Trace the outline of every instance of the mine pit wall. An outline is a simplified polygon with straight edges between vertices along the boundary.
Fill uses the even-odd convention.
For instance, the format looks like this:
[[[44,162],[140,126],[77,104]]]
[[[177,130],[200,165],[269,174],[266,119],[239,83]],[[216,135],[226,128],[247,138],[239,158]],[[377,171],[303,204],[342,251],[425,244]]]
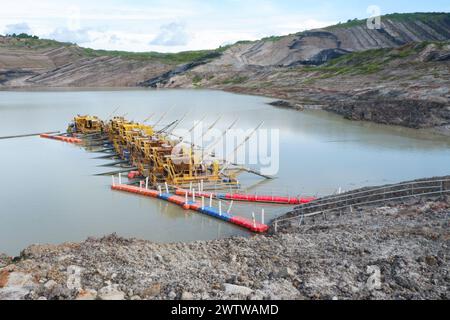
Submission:
[[[430,128],[448,125],[450,122],[450,105],[447,103],[422,100],[388,100],[380,99],[382,100],[338,102],[322,107],[326,110],[343,116],[347,119],[361,121],[370,121],[383,124],[398,125],[417,129],[422,128]]]

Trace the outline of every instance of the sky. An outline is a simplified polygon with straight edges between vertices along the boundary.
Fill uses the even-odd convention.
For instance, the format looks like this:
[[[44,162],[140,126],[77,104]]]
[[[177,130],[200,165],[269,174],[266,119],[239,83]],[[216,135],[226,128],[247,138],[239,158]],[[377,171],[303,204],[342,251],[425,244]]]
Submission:
[[[335,1],[307,0],[75,0],[71,1],[57,0],[0,0],[0,34],[7,34],[24,32],[46,38],[75,43],[83,47],[112,50],[176,52],[189,50],[212,49],[241,40],[254,40],[273,35],[284,35],[310,29],[323,27],[356,18],[367,18],[373,15],[399,12],[450,12],[450,1],[432,0],[427,1],[409,0],[392,1],[388,0],[339,0]]]

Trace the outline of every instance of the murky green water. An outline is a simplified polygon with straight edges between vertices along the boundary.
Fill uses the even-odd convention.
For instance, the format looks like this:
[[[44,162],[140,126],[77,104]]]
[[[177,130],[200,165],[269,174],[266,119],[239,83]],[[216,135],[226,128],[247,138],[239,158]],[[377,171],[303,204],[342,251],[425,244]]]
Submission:
[[[0,136],[58,130],[65,130],[67,123],[77,114],[95,114],[105,119],[119,106],[118,114],[127,114],[127,118],[141,121],[154,112],[160,113],[172,108],[170,114],[163,122],[168,123],[191,111],[183,124],[189,129],[193,122],[207,115],[205,123],[210,124],[222,113],[219,128],[223,129],[238,117],[238,128],[253,129],[260,121],[265,120],[264,129],[280,129],[280,168],[276,179],[257,185],[250,190],[260,194],[303,195],[330,194],[340,187],[344,190],[364,186],[395,182],[417,178],[450,174],[450,140],[446,138],[402,128],[395,128],[367,123],[350,122],[328,113],[317,111],[300,112],[272,107],[266,104],[271,99],[213,91],[187,90],[154,91],[137,90],[119,91],[0,92]],[[109,189],[110,179],[91,176],[109,169],[96,167],[106,161],[91,159],[99,155],[90,153],[79,147],[36,137],[10,140],[0,140],[0,165],[3,170],[0,180],[0,251],[15,255],[23,248],[33,243],[57,243],[82,240],[90,236],[100,236],[114,232],[127,237],[134,237],[163,242],[199,240],[249,234],[244,230],[193,212],[185,212],[176,206],[157,200],[114,192]],[[264,207],[269,219],[282,212],[283,208],[234,204],[232,213],[249,217],[252,211],[259,212]],[[261,181],[256,178],[242,176],[248,186]]]

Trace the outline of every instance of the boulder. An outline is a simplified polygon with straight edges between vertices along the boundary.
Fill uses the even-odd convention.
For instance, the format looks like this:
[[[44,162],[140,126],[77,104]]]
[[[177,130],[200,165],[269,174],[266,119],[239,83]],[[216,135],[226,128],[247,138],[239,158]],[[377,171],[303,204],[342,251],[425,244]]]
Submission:
[[[99,290],[98,294],[98,298],[101,300],[124,300],[125,298],[125,293],[119,290],[118,291],[117,285],[109,285]]]
[[[1,254],[0,252],[0,268],[2,268],[8,265],[12,262],[12,258],[4,254]]]
[[[225,283],[227,284],[224,284],[225,293],[229,294],[230,295],[236,295],[246,297],[252,293],[253,291],[252,289],[247,287],[231,284]]]
[[[47,281],[44,285],[44,288],[47,290],[51,290],[57,286],[58,285],[56,281],[52,280]]]
[[[189,292],[185,291],[184,291],[181,296],[181,300],[193,300],[194,298],[193,294]]]
[[[20,272],[10,272],[4,269],[0,274],[0,300],[22,300],[37,286],[34,282],[31,274]]]
[[[85,290],[81,290],[77,297],[76,296],[75,300],[84,300],[82,301],[89,300],[96,300],[97,296],[97,291],[89,289]]]
[[[375,266],[368,266],[366,271],[370,276],[367,281],[366,284],[368,290],[370,291],[377,290],[381,290],[382,286],[381,285],[381,274],[380,267],[373,265]]]
[[[278,272],[278,277],[283,278],[288,278],[295,277],[295,271],[288,267],[282,267]]]
[[[146,298],[151,298],[160,295],[161,291],[161,285],[159,282],[155,282],[153,283],[145,289],[143,290],[142,295],[142,296]]]
[[[81,279],[81,274],[83,270],[83,268],[76,266],[69,266],[67,269],[67,287],[70,289],[82,290]]]

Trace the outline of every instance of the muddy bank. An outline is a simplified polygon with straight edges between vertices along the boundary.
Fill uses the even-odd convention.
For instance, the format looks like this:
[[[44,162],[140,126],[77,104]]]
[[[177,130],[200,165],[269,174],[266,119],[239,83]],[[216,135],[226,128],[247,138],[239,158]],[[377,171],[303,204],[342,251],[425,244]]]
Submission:
[[[226,239],[206,242],[158,244],[136,239],[125,239],[112,235],[99,239],[89,239],[85,242],[57,245],[35,245],[25,249],[19,258],[0,256],[0,299],[239,299],[450,299],[450,267],[448,259],[450,252],[450,234],[449,229],[450,197],[438,199],[417,199],[384,207],[367,207],[351,214],[307,221],[307,225],[292,224],[273,235]]]

